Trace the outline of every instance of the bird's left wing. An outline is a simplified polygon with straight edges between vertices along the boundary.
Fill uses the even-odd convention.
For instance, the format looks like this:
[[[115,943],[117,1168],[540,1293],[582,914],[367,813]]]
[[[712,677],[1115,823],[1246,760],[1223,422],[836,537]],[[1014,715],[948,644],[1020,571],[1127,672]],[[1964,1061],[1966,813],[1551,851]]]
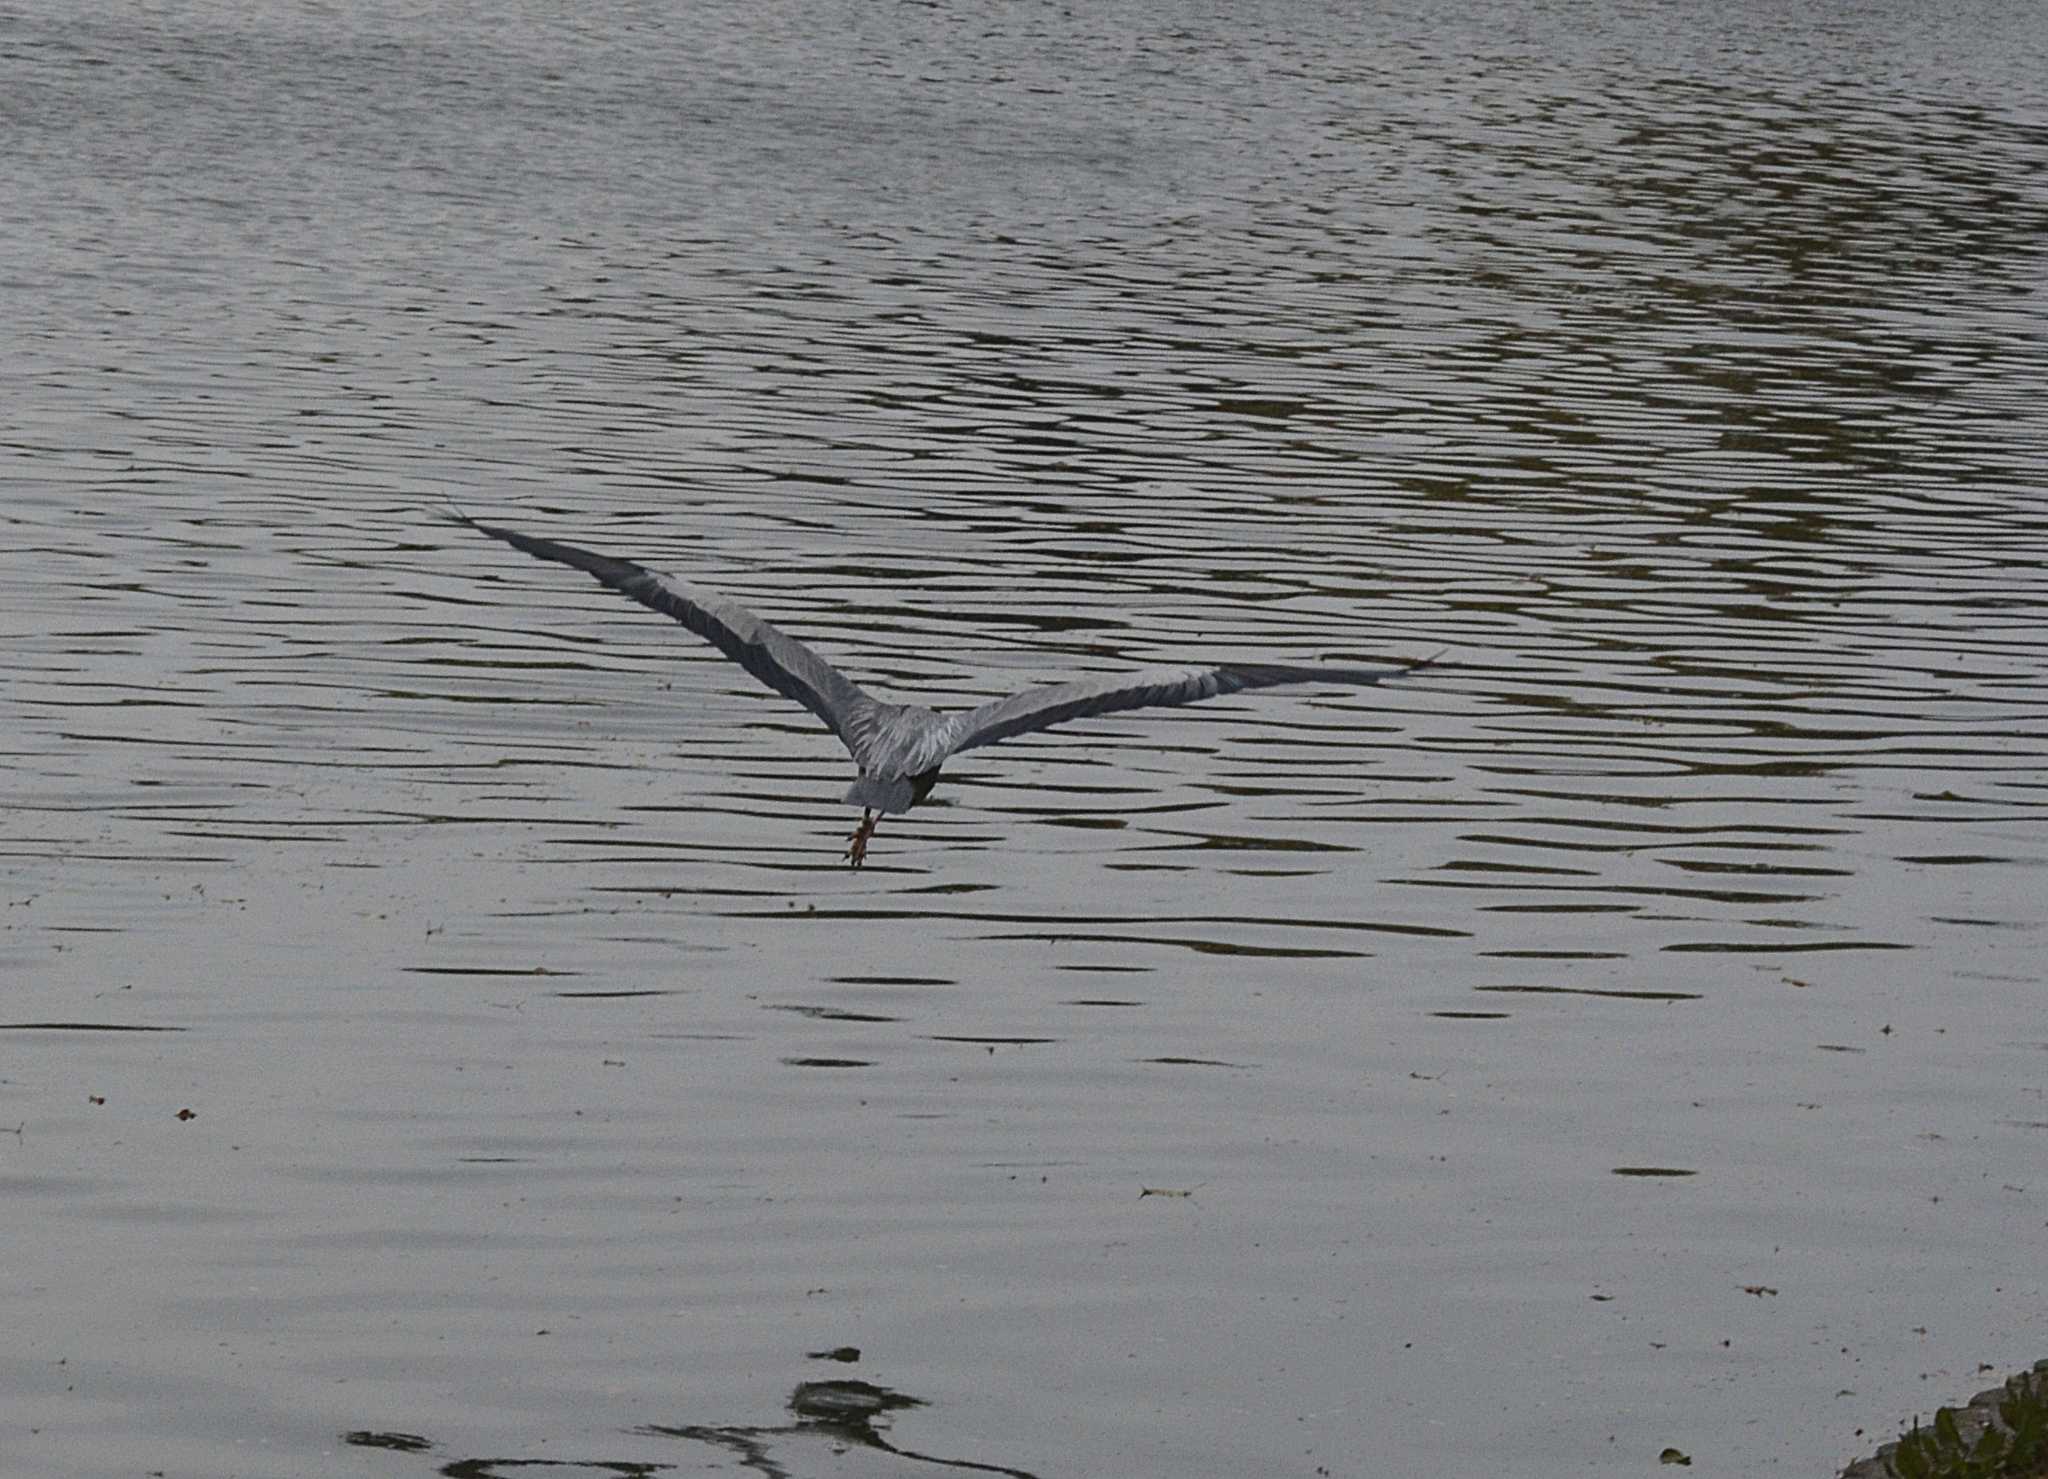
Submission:
[[[1202,669],[1109,676],[1030,689],[953,716],[953,753],[1080,718],[1144,707],[1183,705],[1246,690],[1302,683],[1323,683],[1350,686],[1370,685],[1423,668],[1434,658],[1403,665],[1377,668],[1310,665],[1228,664]]]
[[[739,605],[627,560],[476,521],[451,509],[456,520],[534,556],[582,570],[617,592],[673,619],[712,644],[762,682],[817,714],[859,758],[874,727],[877,705],[865,691],[810,648]]]

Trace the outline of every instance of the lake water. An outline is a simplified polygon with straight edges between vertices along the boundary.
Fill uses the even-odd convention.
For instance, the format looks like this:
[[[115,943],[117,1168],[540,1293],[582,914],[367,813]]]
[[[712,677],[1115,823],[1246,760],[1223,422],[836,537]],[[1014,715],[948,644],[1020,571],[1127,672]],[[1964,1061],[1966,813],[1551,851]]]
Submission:
[[[1827,1474],[1911,1415],[2048,1353],[2048,831],[2048,20],[2028,5],[1326,4],[46,4],[0,11],[0,521],[0,1448],[10,1475],[335,1475],[1636,1476],[1676,1446],[1701,1474]],[[1302,689],[1089,723],[973,753],[846,869],[848,759],[812,719],[658,617],[444,520],[447,499],[483,517],[641,558],[757,607],[887,694],[954,704],[1081,673],[1220,659],[1445,662],[1379,690]]]

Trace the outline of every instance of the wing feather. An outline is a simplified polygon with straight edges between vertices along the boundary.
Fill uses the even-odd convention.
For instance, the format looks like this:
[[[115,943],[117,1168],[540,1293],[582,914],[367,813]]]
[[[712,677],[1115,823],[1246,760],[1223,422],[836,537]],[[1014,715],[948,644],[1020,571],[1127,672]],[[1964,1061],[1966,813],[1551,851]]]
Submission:
[[[1301,683],[1318,683],[1363,686],[1414,671],[1433,659],[1398,666],[1366,668],[1320,665],[1226,664],[1203,669],[1110,676],[1028,689],[954,716],[955,753],[1074,720],[1136,708],[1178,706],[1247,690]]]
[[[613,590],[676,621],[710,643],[760,681],[817,714],[859,759],[874,728],[876,703],[866,692],[813,650],[740,605],[633,562],[478,521],[456,512],[453,516],[470,527],[536,557],[582,570]]]

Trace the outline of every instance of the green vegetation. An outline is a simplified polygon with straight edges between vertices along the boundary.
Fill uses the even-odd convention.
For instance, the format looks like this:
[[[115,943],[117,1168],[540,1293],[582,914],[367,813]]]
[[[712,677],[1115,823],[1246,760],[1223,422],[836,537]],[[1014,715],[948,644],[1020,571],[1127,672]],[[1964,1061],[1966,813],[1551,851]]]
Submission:
[[[1898,1479],[2039,1479],[2048,1472],[2048,1368],[2044,1362],[2033,1373],[2012,1378],[1997,1406],[1998,1422],[1986,1424],[1973,1440],[1965,1435],[1954,1408],[1938,1408],[1928,1429],[1917,1424],[1900,1440],[1889,1462]]]

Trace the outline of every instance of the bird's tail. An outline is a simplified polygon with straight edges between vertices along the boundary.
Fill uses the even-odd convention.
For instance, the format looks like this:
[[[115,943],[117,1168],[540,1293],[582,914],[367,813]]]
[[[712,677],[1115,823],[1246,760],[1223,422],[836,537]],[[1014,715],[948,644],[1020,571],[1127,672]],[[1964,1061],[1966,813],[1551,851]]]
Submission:
[[[889,779],[863,774],[852,783],[844,797],[844,802],[886,813],[900,813],[910,810],[917,798],[917,788],[910,778]]]

